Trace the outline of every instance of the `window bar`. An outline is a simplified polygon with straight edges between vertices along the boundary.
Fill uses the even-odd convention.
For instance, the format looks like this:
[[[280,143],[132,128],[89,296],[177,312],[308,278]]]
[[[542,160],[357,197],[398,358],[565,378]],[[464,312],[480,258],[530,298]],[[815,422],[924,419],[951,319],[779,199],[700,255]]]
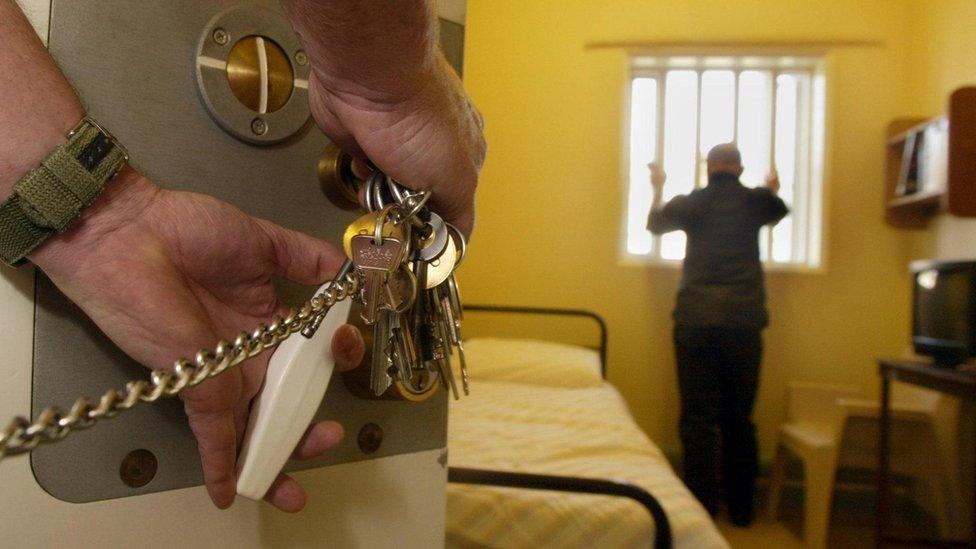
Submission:
[[[803,150],[809,139],[803,138],[797,138],[794,143],[795,153],[793,200],[796,204],[796,198],[806,187],[808,161]],[[798,136],[809,136],[806,125],[806,114],[808,105],[804,95],[805,91],[799,84],[800,78],[797,78],[796,95],[796,132]],[[799,222],[804,217],[803,212],[798,212],[796,216],[789,220],[793,226],[790,256],[790,261],[795,260],[802,244],[803,236],[799,230],[802,226]],[[804,200],[804,207],[808,201]]]
[[[665,112],[666,88],[666,72],[657,72],[654,77],[657,83],[656,88],[657,92],[656,109],[656,125],[654,161],[663,169],[665,169],[664,162]],[[661,235],[653,235],[652,242],[651,256],[657,259],[661,259]]]
[[[657,73],[655,77],[657,80],[657,100],[656,104],[657,114],[657,122],[655,142],[656,149],[655,152],[655,162],[660,163],[663,170],[665,127],[666,76],[666,73]]]
[[[771,90],[770,103],[771,107],[770,114],[770,160],[769,164],[770,170],[778,172],[775,155],[776,147],[777,98],[779,70],[773,70],[771,73]],[[767,226],[766,258],[768,263],[774,263],[773,254],[773,226]]]
[[[740,78],[741,70],[734,71],[733,94],[733,142],[737,144],[738,138],[739,107],[740,83]]]
[[[696,121],[695,156],[695,160],[694,183],[693,188],[697,189],[700,188],[701,162],[701,140],[702,108],[703,104],[702,89],[703,71],[699,69],[696,72],[697,98]]]
[[[807,83],[805,90],[805,100],[802,113],[805,123],[800,134],[803,138],[803,155],[804,165],[803,176],[802,193],[794,190],[794,205],[797,201],[796,197],[802,194],[802,216],[794,219],[795,246],[792,256],[793,261],[799,259],[805,264],[809,264],[810,231],[810,207],[812,196],[813,160],[813,133],[814,75],[813,71],[806,71]]]

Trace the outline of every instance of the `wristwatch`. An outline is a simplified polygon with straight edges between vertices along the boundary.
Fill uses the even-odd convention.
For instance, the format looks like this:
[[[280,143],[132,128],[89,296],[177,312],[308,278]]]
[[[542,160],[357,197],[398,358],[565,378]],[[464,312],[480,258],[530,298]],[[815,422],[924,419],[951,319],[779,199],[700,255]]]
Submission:
[[[0,260],[11,266],[19,266],[26,262],[25,256],[55,234],[63,232],[79,217],[83,209],[93,203],[103,189],[105,184],[119,173],[128,161],[128,152],[113,136],[90,117],[86,117],[67,135],[68,141],[60,146],[16,184],[10,197],[0,205]]]

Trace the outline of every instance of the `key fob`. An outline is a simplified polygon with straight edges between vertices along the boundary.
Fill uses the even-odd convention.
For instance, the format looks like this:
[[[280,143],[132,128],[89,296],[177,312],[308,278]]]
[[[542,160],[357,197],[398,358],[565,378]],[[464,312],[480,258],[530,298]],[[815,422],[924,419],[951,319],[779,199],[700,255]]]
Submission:
[[[248,424],[238,461],[237,493],[247,498],[261,500],[285,465],[300,439],[306,431],[321,404],[332,375],[335,363],[331,348],[333,336],[337,329],[347,322],[352,300],[347,299],[334,305],[326,315],[318,329],[310,339],[298,332],[279,345],[269,360],[264,386],[252,405]]]

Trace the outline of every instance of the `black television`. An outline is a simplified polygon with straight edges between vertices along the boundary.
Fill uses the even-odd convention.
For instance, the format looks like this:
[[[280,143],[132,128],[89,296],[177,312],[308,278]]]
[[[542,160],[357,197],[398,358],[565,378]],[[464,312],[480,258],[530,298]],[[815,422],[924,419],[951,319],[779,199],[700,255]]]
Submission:
[[[913,323],[912,336],[914,349],[917,354],[931,357],[937,366],[955,367],[976,355],[976,261],[930,261],[915,261],[910,265],[913,276]]]

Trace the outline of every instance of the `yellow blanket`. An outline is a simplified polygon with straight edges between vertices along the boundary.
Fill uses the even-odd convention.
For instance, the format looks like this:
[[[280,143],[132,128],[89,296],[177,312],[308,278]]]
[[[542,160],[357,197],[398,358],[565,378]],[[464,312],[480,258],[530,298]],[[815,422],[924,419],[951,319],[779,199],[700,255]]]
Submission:
[[[676,547],[728,547],[705,511],[676,476],[664,456],[634,422],[621,396],[609,383],[594,387],[566,388],[524,383],[478,379],[472,386],[472,395],[451,403],[449,430],[449,463],[455,466],[621,480],[636,484],[653,494],[667,511]],[[640,504],[625,498],[450,484],[448,491],[447,547],[533,548],[538,547],[650,547],[653,530],[651,516]]]

